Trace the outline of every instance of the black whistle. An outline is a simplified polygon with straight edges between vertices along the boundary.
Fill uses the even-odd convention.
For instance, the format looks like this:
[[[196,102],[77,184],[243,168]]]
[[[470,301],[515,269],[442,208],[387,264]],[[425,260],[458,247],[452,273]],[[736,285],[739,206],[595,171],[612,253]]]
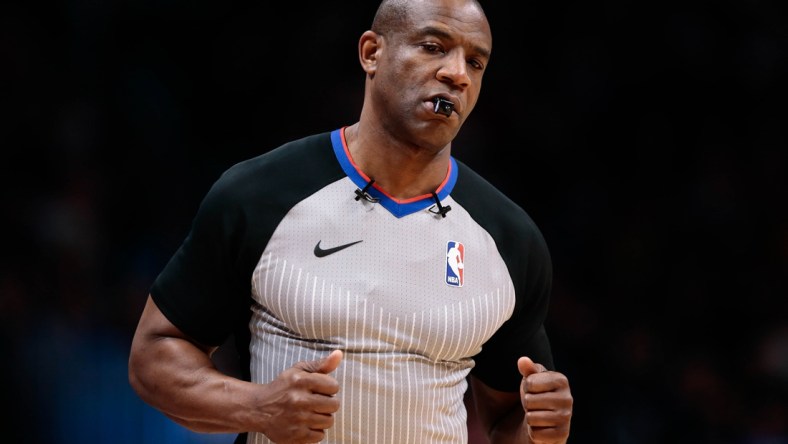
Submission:
[[[435,104],[434,111],[437,114],[441,114],[446,116],[450,117],[454,107],[454,103],[448,100],[438,97],[433,100]]]

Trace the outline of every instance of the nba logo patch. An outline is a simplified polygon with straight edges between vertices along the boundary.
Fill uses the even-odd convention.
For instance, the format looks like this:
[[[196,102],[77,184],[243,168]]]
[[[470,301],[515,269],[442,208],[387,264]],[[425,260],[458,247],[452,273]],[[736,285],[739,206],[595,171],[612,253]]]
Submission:
[[[447,245],[446,260],[446,272],[445,281],[447,285],[458,287],[462,287],[464,280],[463,276],[464,270],[464,246],[461,242],[449,241]]]

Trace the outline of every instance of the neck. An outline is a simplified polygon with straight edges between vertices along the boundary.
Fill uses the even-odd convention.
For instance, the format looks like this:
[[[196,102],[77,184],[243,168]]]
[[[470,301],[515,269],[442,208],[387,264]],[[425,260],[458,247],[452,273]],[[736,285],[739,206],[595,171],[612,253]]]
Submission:
[[[403,142],[386,134],[377,134],[371,131],[365,131],[360,122],[345,129],[345,138],[351,157],[358,168],[369,177],[375,180],[375,184],[391,196],[398,199],[406,199],[432,193],[445,179],[450,163],[450,144],[438,149],[433,149]]]

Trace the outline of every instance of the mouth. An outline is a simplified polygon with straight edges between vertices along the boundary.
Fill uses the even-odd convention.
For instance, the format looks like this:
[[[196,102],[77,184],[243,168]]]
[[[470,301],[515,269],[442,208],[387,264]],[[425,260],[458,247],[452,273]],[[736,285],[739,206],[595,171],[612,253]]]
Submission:
[[[448,100],[439,97],[434,99],[433,98],[434,106],[434,111],[436,114],[440,114],[444,115],[448,117],[450,116],[454,108],[454,103]]]
[[[458,112],[456,104],[457,102],[455,99],[447,96],[438,95],[430,99],[429,101],[432,105],[432,111],[436,114],[442,115],[447,117],[451,117],[452,112]]]

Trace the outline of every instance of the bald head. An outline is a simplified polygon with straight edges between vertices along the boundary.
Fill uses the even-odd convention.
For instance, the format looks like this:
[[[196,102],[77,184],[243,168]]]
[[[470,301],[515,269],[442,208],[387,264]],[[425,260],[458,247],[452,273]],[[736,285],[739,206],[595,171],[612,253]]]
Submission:
[[[470,4],[475,6],[484,15],[484,11],[480,3],[476,0],[382,0],[374,17],[371,29],[376,33],[386,35],[401,29],[405,29],[409,19],[409,12],[419,5],[432,3],[435,4],[445,4],[450,7],[453,4]]]

